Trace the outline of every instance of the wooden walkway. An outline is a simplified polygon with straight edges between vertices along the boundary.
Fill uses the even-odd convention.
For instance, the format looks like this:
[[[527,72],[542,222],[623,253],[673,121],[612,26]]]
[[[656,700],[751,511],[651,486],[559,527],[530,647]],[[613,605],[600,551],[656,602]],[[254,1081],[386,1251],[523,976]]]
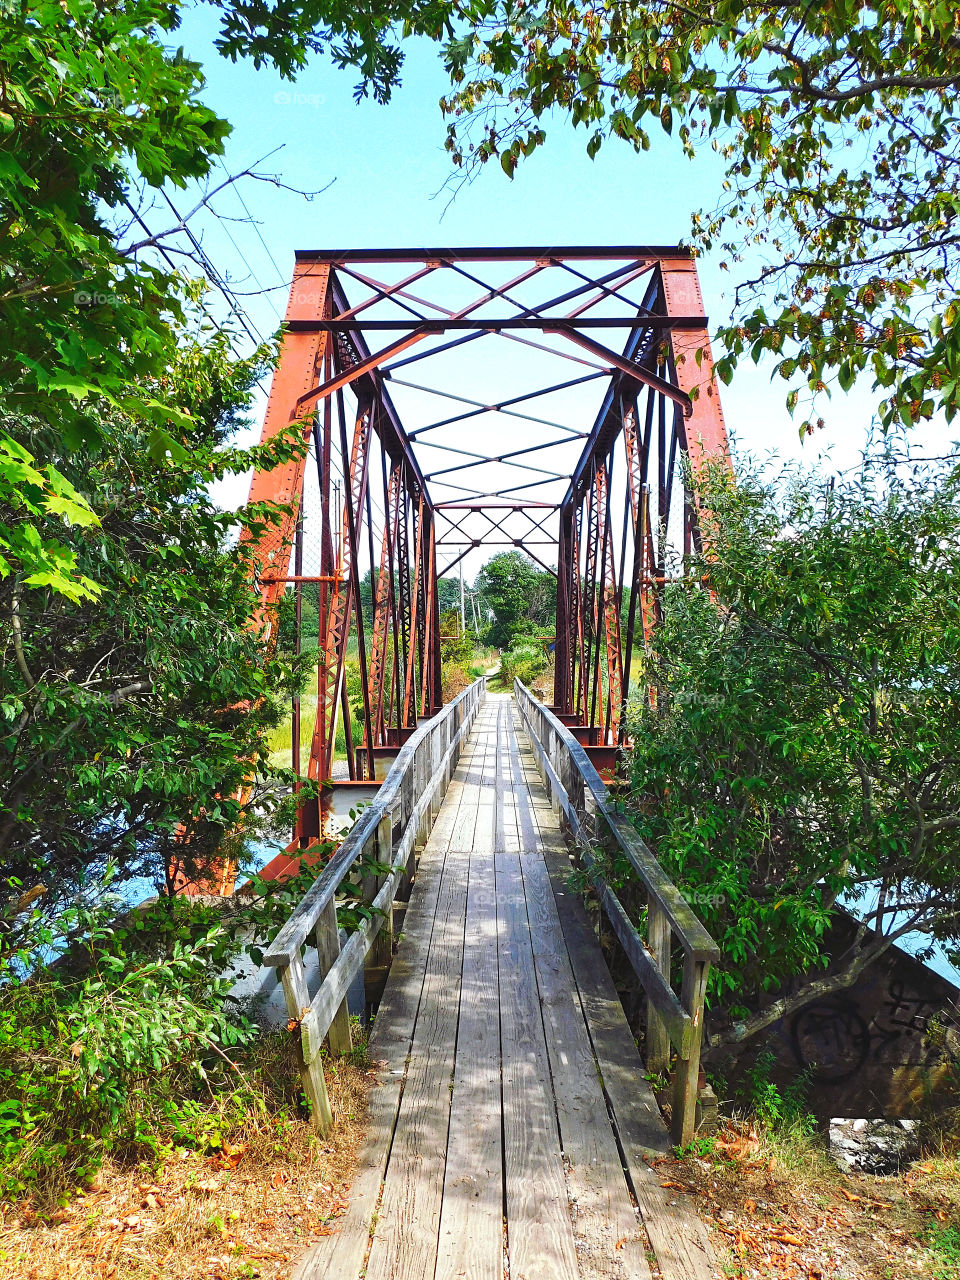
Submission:
[[[374,1025],[370,1052],[380,1063],[359,1170],[339,1232],[315,1246],[298,1267],[297,1280],[648,1280],[658,1267],[663,1280],[707,1280],[714,1275],[704,1227],[642,1158],[666,1150],[666,1134],[607,968],[583,908],[566,884],[570,862],[510,696],[487,696],[420,861],[396,956]]]

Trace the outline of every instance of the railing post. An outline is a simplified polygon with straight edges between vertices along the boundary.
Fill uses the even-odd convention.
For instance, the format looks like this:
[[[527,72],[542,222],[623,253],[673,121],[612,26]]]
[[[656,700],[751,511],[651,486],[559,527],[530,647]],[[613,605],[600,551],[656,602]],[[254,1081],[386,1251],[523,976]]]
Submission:
[[[314,934],[321,980],[325,977],[341,952],[335,900],[331,900],[324,909],[318,921]],[[332,1055],[341,1056],[348,1054],[352,1047],[352,1042],[349,1012],[346,999],[341,1004],[331,1023],[328,1033],[329,1048]]]
[[[319,1042],[304,1043],[305,1036],[309,1036],[308,1023],[300,1025],[311,1004],[301,957],[298,949],[288,964],[281,967],[280,976],[289,1018],[300,1033],[298,1037],[298,1051],[304,1092],[310,1108],[311,1126],[324,1136],[333,1125],[333,1116],[326,1087]]]
[[[648,897],[647,930],[647,945],[657,967],[669,985],[670,979],[671,949],[671,929],[670,922],[651,893]],[[646,1001],[646,1063],[648,1071],[660,1073],[668,1069],[670,1060],[670,1041],[666,1027],[652,1000],[648,997]]]
[[[689,1056],[685,1059],[678,1055],[674,1082],[671,1137],[675,1145],[685,1147],[692,1141],[695,1127],[703,1022],[703,1012],[709,963],[689,956],[685,956],[681,1002],[691,1018],[691,1029]]]

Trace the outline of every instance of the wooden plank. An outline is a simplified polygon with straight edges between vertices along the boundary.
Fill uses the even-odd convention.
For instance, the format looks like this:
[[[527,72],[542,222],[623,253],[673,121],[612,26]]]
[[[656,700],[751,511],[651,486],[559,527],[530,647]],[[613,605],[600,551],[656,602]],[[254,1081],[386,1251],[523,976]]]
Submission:
[[[394,892],[402,876],[402,869],[398,868],[387,877],[372,904],[375,914],[363,920],[355,932],[350,935],[307,1008],[301,1011],[301,1036],[305,1061],[310,1064],[319,1053],[322,1041],[369,949],[371,942],[383,927],[385,918],[382,912],[392,905]]]
[[[501,716],[498,723],[498,756],[499,790],[498,802],[502,816],[503,847],[506,851],[518,852],[522,849],[519,829],[519,809],[524,801],[518,790],[518,780],[513,769],[511,749],[513,738],[513,700],[505,698],[501,705]]]
[[[375,1020],[370,1045],[377,1081],[371,1093],[366,1124],[366,1134],[350,1195],[350,1204],[336,1236],[319,1243],[304,1256],[294,1274],[294,1280],[357,1280],[369,1243],[370,1228],[391,1146],[409,1049],[414,1033],[441,880],[444,858],[423,854],[412,892],[404,931]]]
[[[556,1106],[567,1172],[567,1184],[574,1207],[576,1240],[581,1273],[601,1280],[649,1280],[650,1270],[646,1258],[646,1236],[631,1198],[608,1113],[596,1062],[582,1012],[546,868],[540,856],[530,856],[521,862],[536,974],[540,995]]]
[[[493,858],[475,852],[470,861],[460,1017],[435,1280],[503,1280],[503,1216],[499,996],[497,949],[497,917]]]
[[[659,1186],[659,1178],[643,1157],[664,1153],[668,1146],[666,1131],[651,1090],[643,1078],[643,1065],[584,907],[567,883],[571,868],[568,856],[546,851],[545,860],[586,1020],[630,1179],[663,1280],[714,1280],[712,1253],[704,1225],[692,1210],[680,1201],[672,1202],[668,1191]]]
[[[496,796],[497,792],[497,770],[498,726],[499,708],[497,698],[491,697],[483,708],[486,754],[476,796],[476,818],[472,845],[465,846],[490,852],[497,846],[496,824],[497,820]]]
[[[469,854],[451,851],[445,857],[444,870],[420,1004],[391,1152],[365,1273],[366,1280],[426,1280],[434,1275],[444,1181],[454,1060],[459,1012]]]
[[[661,1020],[655,1001],[648,996],[646,1003],[646,1032],[645,1039],[647,1069],[656,1072],[667,1071],[670,1059],[670,1043],[667,1031]],[[648,904],[647,927],[648,942],[654,962],[667,982],[669,980],[671,957],[671,928],[668,920],[652,898]]]
[[[486,707],[480,712],[471,742],[471,756],[465,771],[457,814],[449,835],[448,848],[466,850],[473,848],[477,819],[478,797],[485,763],[486,749],[483,721],[486,711]]]
[[[506,804],[506,787],[507,769],[503,767],[507,752],[507,737],[506,718],[501,700],[497,712],[497,744],[494,749],[493,762],[493,850],[497,855],[507,850],[507,826],[504,811]],[[518,852],[515,848],[510,852]]]
[[[445,849],[450,847],[450,836],[454,827],[464,789],[463,783],[455,774],[447,788],[442,805],[427,842],[428,847]]]
[[[314,935],[318,954],[318,966],[321,973],[326,975],[340,952],[339,929],[335,904],[331,901],[321,915]],[[348,1054],[352,1046],[350,1017],[346,1000],[344,1000],[335,1014],[328,1029],[328,1037],[330,1052],[335,1055]]]
[[[518,1280],[579,1280],[576,1251],[555,1117],[524,896],[519,854],[496,854],[496,883],[499,951],[505,1190],[510,1276]]]

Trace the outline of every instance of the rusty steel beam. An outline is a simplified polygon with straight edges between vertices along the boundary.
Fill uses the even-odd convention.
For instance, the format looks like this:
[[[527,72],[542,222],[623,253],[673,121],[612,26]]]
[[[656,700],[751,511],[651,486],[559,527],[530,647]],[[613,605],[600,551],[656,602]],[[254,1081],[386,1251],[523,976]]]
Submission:
[[[417,327],[423,329],[426,335],[431,333],[514,330],[532,329],[553,332],[551,328],[544,329],[544,317],[528,316],[475,319],[436,319],[418,316],[413,317]],[[636,326],[636,317],[577,317],[578,312],[554,317],[553,322],[557,327],[556,332],[565,332],[569,326],[576,325],[577,329],[629,329]],[[293,332],[354,332],[357,322],[349,313],[344,317],[339,316],[326,320],[292,321],[288,327]],[[702,329],[708,320],[702,315],[683,316],[650,316],[643,319],[646,326],[666,331],[685,329]],[[402,319],[370,320],[363,322],[363,329],[372,332],[409,331],[412,321]],[[387,350],[377,363],[382,363],[394,353]],[[375,305],[379,299],[371,299],[368,305]],[[597,305],[598,299],[592,299],[589,305]]]
[[[564,260],[591,261],[610,261],[641,258],[694,260],[692,251],[672,246],[632,246],[494,247],[394,249],[299,250],[294,254],[297,262],[324,264],[355,263],[405,263],[422,262],[443,265],[448,263],[537,261],[556,262]]]
[[[694,257],[675,246],[565,247],[298,251],[262,439],[290,429],[310,451],[252,479],[251,502],[279,504],[280,521],[251,547],[263,633],[274,643],[282,593],[291,592],[298,648],[317,645],[317,713],[313,724],[302,723],[309,703],[294,702],[291,727],[293,764],[299,769],[302,743],[310,748],[303,775],[327,787],[342,773],[358,779],[372,775],[378,750],[396,746],[441,699],[440,580],[467,557],[498,546],[514,546],[557,579],[555,703],[588,744],[616,746],[627,732],[627,701],[638,682],[634,646],[647,647],[659,619],[663,585],[677,575],[701,539],[698,479],[709,459],[729,459]],[[323,805],[302,808],[296,835],[304,842],[323,832]],[[524,358],[510,360],[510,381],[498,387],[496,358],[506,343],[521,343]],[[478,352],[484,376],[475,385],[450,373]],[[427,396],[453,400],[451,415],[435,422],[421,408]],[[393,376],[408,364],[433,362],[423,385]],[[416,403],[416,430],[407,430],[401,408]],[[577,462],[560,450],[575,441]]]

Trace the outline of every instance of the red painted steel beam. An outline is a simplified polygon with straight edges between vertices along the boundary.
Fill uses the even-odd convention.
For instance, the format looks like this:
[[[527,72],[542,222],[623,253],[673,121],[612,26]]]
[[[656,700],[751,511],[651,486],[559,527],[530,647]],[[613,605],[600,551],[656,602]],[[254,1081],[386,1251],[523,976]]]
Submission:
[[[435,262],[439,265],[448,262],[487,262],[536,260],[550,263],[560,259],[588,261],[604,261],[647,258],[662,259],[693,258],[692,251],[678,246],[580,246],[534,247],[498,246],[494,247],[298,250],[295,254],[296,260],[335,265],[339,263],[392,263]]]
[[[689,396],[695,396],[686,426],[686,436],[692,464],[696,467],[701,460],[711,457],[729,461],[730,449],[715,374],[708,333],[705,326],[700,330],[678,331],[671,341],[677,384]],[[702,311],[702,299],[695,261],[679,257],[660,264],[666,308],[669,314],[684,314],[692,310]]]
[[[306,458],[296,458],[269,471],[256,471],[251,480],[247,505],[270,503],[289,505],[290,511],[255,542],[256,568],[262,580],[270,572],[287,574],[293,541]],[[296,414],[295,406],[321,366],[329,339],[320,333],[291,333],[284,334],[278,363],[273,377],[260,443],[265,443],[287,428]],[[286,312],[287,323],[322,312],[328,304],[330,268],[309,263],[297,263]],[[265,610],[276,601],[283,588],[276,580],[264,584],[261,593],[261,603]],[[265,611],[261,619],[268,630],[273,624]]]
[[[544,331],[564,336],[597,356],[606,360],[616,368],[657,391],[680,405],[687,417],[691,416],[693,407],[688,393],[645,369],[634,361],[620,355],[576,330],[573,326],[568,324],[555,325],[551,322],[544,325]],[[650,327],[645,319],[636,323],[646,328]]]
[[[303,393],[297,401],[298,410],[306,407],[309,402],[321,401],[346,386],[358,380],[364,375],[376,369],[388,359],[427,337],[433,330],[424,325],[420,325],[411,333],[382,349],[362,359],[359,364],[337,374],[333,377]]]
[[[596,329],[626,329],[637,327],[637,315],[617,317],[577,317],[576,312],[571,315],[555,316],[537,315],[475,319],[438,319],[413,315],[408,319],[383,319],[358,321],[336,317],[326,320],[296,321],[289,327],[296,332],[353,332],[359,325],[366,331],[400,331],[427,325],[432,333],[484,331],[495,333],[505,330],[518,330],[531,329],[550,332],[550,323]],[[664,330],[681,329],[702,329],[708,320],[701,313],[671,317],[657,316],[642,317],[645,326]],[[596,305],[601,299],[592,299],[590,305]]]

